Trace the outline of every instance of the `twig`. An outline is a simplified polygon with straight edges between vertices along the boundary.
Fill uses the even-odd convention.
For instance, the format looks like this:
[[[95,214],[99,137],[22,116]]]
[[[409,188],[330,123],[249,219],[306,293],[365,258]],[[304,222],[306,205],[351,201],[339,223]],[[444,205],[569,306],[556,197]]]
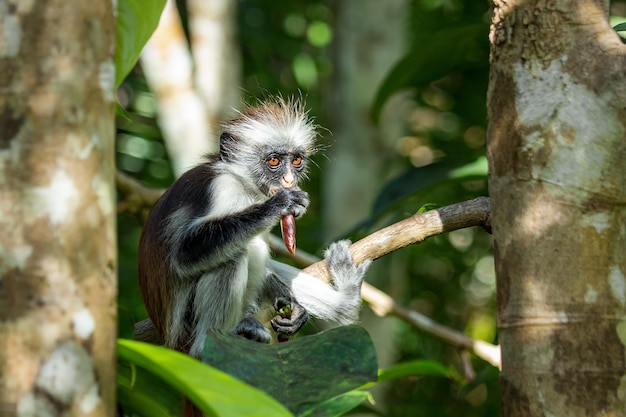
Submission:
[[[437,338],[442,341],[459,349],[463,349],[472,353],[499,368],[501,367],[500,350],[499,346],[479,340],[475,340],[467,336],[463,333],[442,325],[434,321],[428,317],[417,312],[406,308],[395,302],[390,296],[367,283],[363,283],[361,294],[362,298],[377,315],[382,317],[390,315],[398,317],[418,329]]]
[[[466,350],[461,350],[459,353],[464,373],[466,380],[470,382],[474,381],[476,374],[473,367],[470,356]]]
[[[123,212],[139,216],[142,221],[146,219],[149,211],[163,192],[163,190],[150,188],[144,186],[134,178],[120,171],[116,171],[116,186],[118,193],[118,201],[117,210],[119,214]]]

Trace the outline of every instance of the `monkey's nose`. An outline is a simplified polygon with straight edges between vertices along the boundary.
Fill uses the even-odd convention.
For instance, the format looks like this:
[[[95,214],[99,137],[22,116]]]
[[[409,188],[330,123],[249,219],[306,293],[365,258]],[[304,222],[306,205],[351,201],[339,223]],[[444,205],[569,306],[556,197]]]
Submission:
[[[285,188],[290,188],[294,185],[295,181],[295,179],[292,173],[288,171],[281,179],[281,185]]]

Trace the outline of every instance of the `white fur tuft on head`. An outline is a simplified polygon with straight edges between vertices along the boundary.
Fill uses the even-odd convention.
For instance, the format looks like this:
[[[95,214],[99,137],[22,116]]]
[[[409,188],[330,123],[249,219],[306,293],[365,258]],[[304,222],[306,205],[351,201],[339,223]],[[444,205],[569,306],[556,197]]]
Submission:
[[[239,113],[238,117],[226,122],[222,126],[224,131],[243,143],[264,147],[285,147],[291,149],[301,149],[308,155],[315,152],[315,139],[317,135],[317,126],[309,116],[302,100],[298,99],[292,99],[286,100],[281,97],[274,97],[255,107],[250,107]]]

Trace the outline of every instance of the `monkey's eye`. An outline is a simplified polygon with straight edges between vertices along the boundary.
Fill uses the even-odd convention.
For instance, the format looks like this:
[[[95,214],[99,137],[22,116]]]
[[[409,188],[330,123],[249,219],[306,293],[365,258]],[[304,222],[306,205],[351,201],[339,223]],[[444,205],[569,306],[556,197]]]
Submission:
[[[273,168],[277,167],[280,163],[280,159],[279,158],[274,156],[275,157],[270,157],[267,161],[268,166],[272,168]]]
[[[300,156],[293,158],[292,164],[296,167],[298,167],[302,165],[303,161],[302,157],[298,157]]]

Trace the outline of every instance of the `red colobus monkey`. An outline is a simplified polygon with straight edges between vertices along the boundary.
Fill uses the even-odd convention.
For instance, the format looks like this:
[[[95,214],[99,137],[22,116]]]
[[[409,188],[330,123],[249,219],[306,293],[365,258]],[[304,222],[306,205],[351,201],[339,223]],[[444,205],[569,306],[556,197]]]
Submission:
[[[167,190],[152,209],[142,233],[139,250],[139,284],[147,310],[157,332],[167,346],[201,358],[207,330],[213,328],[226,329],[250,339],[262,342],[270,342],[270,331],[259,322],[261,312],[275,310],[271,323],[278,336],[290,337],[306,323],[309,315],[347,325],[357,320],[360,304],[360,286],[370,261],[356,266],[348,249],[349,242],[341,241],[330,245],[325,254],[334,284],[328,284],[286,265],[271,261],[265,235],[285,215],[298,217],[304,214],[309,203],[309,195],[298,187],[299,180],[306,175],[306,162],[315,149],[316,127],[299,101],[288,101],[278,98],[244,111],[236,118],[224,124],[218,153],[208,156],[206,161],[186,172]],[[289,317],[275,313],[286,305],[291,305]]]

